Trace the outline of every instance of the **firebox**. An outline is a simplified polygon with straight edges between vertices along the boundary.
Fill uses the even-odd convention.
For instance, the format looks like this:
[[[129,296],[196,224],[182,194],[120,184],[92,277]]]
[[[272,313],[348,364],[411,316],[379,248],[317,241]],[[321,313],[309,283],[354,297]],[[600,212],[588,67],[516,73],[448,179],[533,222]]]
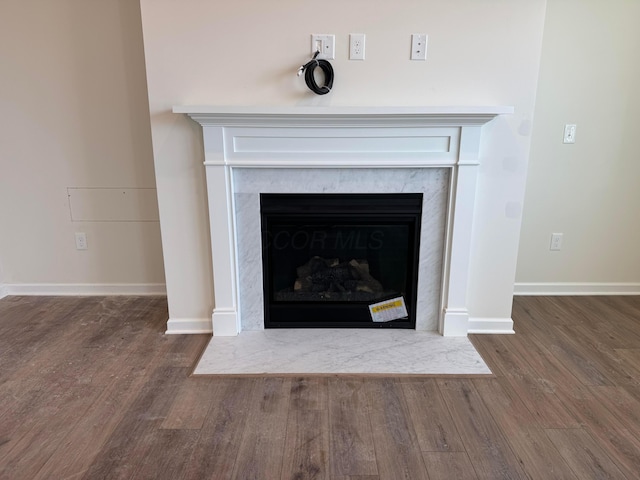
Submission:
[[[422,194],[264,194],[260,194],[265,328],[340,328],[415,328],[420,226],[422,211]]]

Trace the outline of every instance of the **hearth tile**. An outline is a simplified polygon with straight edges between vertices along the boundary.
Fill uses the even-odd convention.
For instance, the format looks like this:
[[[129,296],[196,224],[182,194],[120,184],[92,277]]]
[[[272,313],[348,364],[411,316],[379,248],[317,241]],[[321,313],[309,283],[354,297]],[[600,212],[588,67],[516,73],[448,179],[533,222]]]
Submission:
[[[268,330],[242,332],[238,337],[213,337],[194,371],[195,375],[218,374],[430,374],[436,375],[461,374],[492,374],[467,337],[444,337],[434,332],[382,329],[272,329]]]

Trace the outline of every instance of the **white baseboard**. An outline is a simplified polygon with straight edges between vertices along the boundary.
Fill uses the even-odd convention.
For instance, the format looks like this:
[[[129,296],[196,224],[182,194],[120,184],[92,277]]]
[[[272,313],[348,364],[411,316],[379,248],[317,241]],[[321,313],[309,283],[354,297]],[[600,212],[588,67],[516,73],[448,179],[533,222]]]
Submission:
[[[165,284],[9,284],[4,286],[7,295],[44,296],[92,296],[115,295],[166,295],[166,288]]]
[[[212,323],[211,318],[170,318],[167,323],[167,329],[165,334],[212,334]]]
[[[514,286],[514,295],[529,296],[533,296],[538,295],[542,296],[581,295],[640,295],[640,283],[516,283]]]
[[[470,317],[468,324],[468,334],[514,334],[515,332],[513,328],[513,320],[510,318],[499,318],[477,317]]]
[[[0,299],[1,299],[9,295],[8,290],[6,286],[2,284],[0,284]]]

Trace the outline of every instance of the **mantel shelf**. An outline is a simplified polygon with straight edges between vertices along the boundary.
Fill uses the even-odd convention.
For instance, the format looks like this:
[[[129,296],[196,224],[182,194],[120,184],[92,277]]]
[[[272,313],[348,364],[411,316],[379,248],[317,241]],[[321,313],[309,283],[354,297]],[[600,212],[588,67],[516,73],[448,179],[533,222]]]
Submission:
[[[193,105],[195,106],[174,106],[172,112],[186,114],[203,126],[258,126],[265,125],[276,126],[306,125],[321,126],[367,126],[384,125],[407,126],[411,125],[442,126],[462,126],[483,125],[499,115],[512,114],[515,109],[511,106],[413,106],[395,107],[347,106],[325,107],[287,107],[219,106]]]

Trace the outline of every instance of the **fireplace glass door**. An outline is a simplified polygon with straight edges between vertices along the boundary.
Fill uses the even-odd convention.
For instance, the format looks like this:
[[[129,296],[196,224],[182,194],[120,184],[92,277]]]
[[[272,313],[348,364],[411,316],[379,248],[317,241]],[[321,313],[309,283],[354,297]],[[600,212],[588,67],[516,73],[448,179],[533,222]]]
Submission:
[[[415,315],[422,194],[261,194],[263,278],[265,306],[265,328],[332,327],[415,328]]]

